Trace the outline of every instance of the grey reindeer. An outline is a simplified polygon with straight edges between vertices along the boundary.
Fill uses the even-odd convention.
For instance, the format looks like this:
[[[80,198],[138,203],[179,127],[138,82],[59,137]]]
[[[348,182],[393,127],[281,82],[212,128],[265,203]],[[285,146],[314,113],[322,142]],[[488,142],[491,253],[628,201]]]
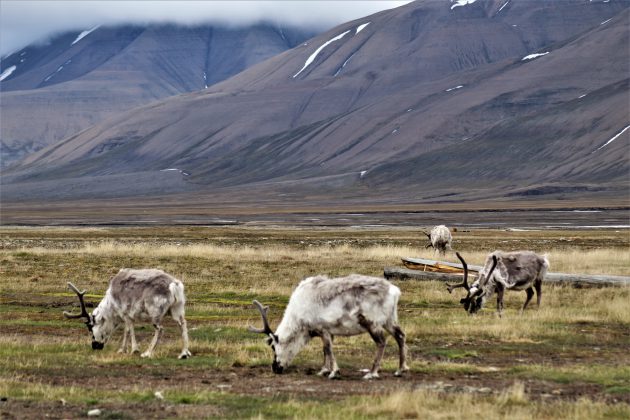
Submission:
[[[162,321],[169,313],[181,329],[183,348],[179,356],[180,359],[190,357],[188,332],[185,317],[185,297],[183,283],[179,280],[161,270],[155,269],[133,269],[123,268],[111,280],[105,296],[91,314],[87,312],[83,298],[86,291],[80,291],[73,283],[68,282],[68,287],[76,293],[80,301],[81,313],[77,315],[63,311],[65,318],[83,318],[88,329],[92,335],[92,350],[102,350],[116,328],[123,323],[124,331],[122,343],[119,352],[124,353],[126,349],[129,336],[131,354],[139,351],[134,331],[134,322],[144,320],[151,322],[155,329],[155,333],[146,351],[140,355],[144,357],[152,357],[156,346],[163,332]]]
[[[423,231],[424,234],[428,237],[429,241],[425,248],[433,247],[435,254],[444,255],[446,254],[447,250],[451,250],[452,240],[452,236],[449,229],[444,225],[439,225],[432,228],[430,233]]]
[[[467,265],[460,253],[455,253],[462,263],[464,268],[464,277],[462,282],[457,284],[447,284],[447,290],[451,293],[455,288],[462,287],[467,290],[467,296],[460,300],[465,310],[471,314],[475,313],[481,309],[489,298],[496,292],[497,296],[497,315],[502,316],[504,294],[506,290],[526,291],[526,299],[521,309],[521,313],[525,310],[532,298],[535,290],[537,297],[537,306],[540,307],[542,292],[542,282],[549,267],[549,262],[546,256],[541,256],[531,251],[520,251],[512,252],[494,251],[487,256],[483,267],[480,271],[475,282],[469,286],[467,281],[468,277]]]
[[[363,379],[377,378],[386,343],[385,331],[391,334],[396,340],[399,350],[399,368],[394,375],[399,376],[409,369],[406,363],[406,349],[405,335],[398,324],[397,307],[401,289],[382,278],[353,274],[345,277],[331,278],[321,275],[307,278],[301,281],[291,296],[283,317],[276,331],[271,330],[267,317],[267,308],[255,300],[254,304],[261,313],[263,324],[262,330],[250,327],[250,331],[267,335],[269,344],[274,354],[272,369],[274,373],[280,374],[312,337],[320,337],[323,342],[324,364],[318,375],[326,375],[331,379],[339,377],[339,369],[332,350],[333,336],[349,336],[368,333],[377,345],[375,360],[371,369]]]

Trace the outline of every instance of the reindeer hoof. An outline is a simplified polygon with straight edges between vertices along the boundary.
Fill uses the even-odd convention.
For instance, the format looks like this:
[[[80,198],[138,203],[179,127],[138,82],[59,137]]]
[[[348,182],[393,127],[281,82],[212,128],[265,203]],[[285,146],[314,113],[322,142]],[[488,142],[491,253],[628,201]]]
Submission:
[[[122,354],[125,353],[125,350],[122,348],[118,349],[117,352],[118,354]]]
[[[403,376],[403,374],[409,371],[409,367],[406,366],[398,370],[394,373],[394,376],[399,377]]]
[[[146,352],[145,352],[141,354],[141,357],[144,358],[152,358],[152,353]]]
[[[329,379],[340,379],[340,375],[339,371],[332,371],[328,376]]]
[[[363,376],[364,381],[365,380],[378,379],[379,377],[378,373],[374,372],[370,372]]]
[[[182,352],[178,357],[180,359],[186,359],[192,356],[191,352],[187,350],[183,351]]]
[[[319,376],[326,376],[330,374],[331,372],[330,370],[326,368],[322,368],[317,374]]]

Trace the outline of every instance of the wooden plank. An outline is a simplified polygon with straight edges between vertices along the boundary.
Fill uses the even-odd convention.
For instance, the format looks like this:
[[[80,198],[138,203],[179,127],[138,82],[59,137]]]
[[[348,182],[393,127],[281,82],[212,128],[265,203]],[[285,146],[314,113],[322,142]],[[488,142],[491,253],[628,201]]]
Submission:
[[[444,270],[448,272],[454,272],[463,271],[463,265],[458,263],[454,263],[445,261],[441,261],[418,258],[404,257],[402,260],[405,267],[412,269],[418,269],[426,271],[435,271],[428,268],[431,267],[437,267]],[[477,272],[481,270],[482,266],[468,264],[469,272]],[[424,267],[427,267],[427,270],[424,270]]]
[[[547,273],[543,283],[564,284],[569,284],[575,287],[602,286],[630,286],[630,277],[625,276],[593,275],[558,273]],[[384,277],[388,279],[393,279],[406,280],[411,279],[429,281],[442,281],[457,282],[461,281],[462,274],[442,273],[414,270],[398,267],[385,267],[384,272]],[[471,273],[469,282],[474,281],[474,273]]]
[[[435,280],[449,282],[460,282],[464,274],[445,273],[425,271],[415,270],[398,267],[385,267],[384,272],[384,277],[387,279],[391,279],[406,280],[411,279],[429,281],[433,281]],[[469,282],[473,280],[469,276]]]

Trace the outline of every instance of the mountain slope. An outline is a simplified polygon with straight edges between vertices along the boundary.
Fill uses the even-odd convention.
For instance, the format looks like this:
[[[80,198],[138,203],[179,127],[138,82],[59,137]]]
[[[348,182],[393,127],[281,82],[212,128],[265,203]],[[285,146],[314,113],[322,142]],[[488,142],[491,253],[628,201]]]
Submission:
[[[21,166],[5,173],[5,197],[27,196],[18,186],[53,180],[92,180],[174,168],[181,170],[181,183],[159,194],[194,189],[203,190],[221,188],[243,189],[248,185],[259,185],[271,191],[307,191],[318,196],[360,193],[366,197],[396,193],[422,197],[434,190],[448,190],[455,197],[465,197],[467,191],[490,190],[495,197],[520,192],[529,185],[571,184],[568,189],[580,190],[582,184],[624,182],[627,171],[627,132],[601,150],[596,149],[628,126],[628,2],[550,1],[481,1],[455,8],[456,3],[435,0],[415,3],[344,24],[291,50],[274,57],[204,91],[169,99],[109,120],[27,158]],[[121,188],[107,192],[113,197],[156,191],[149,181],[143,189]]]
[[[215,26],[184,27],[167,25],[147,26],[96,27],[80,33],[66,33],[58,36],[45,45],[27,47],[2,59],[2,72],[6,76],[1,82],[1,151],[4,164],[17,159],[28,152],[39,149],[78,132],[109,116],[166,97],[202,89],[237,73],[254,64],[288,49],[311,36],[312,32],[261,24],[240,29]]]

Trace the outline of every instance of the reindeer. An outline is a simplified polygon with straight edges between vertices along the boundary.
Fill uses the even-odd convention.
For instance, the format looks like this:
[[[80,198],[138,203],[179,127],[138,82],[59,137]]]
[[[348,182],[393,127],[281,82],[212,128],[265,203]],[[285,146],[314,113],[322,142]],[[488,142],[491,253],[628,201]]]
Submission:
[[[436,254],[445,255],[447,250],[451,250],[452,237],[450,232],[448,228],[444,225],[439,225],[434,227],[433,227],[430,233],[423,231],[424,234],[428,237],[430,242],[425,248],[433,247]]]
[[[73,283],[68,282],[68,287],[77,294],[80,302],[81,314],[63,313],[66,318],[83,318],[88,329],[92,335],[92,350],[102,350],[113,332],[120,324],[124,324],[124,332],[121,346],[118,352],[125,353],[128,335],[130,339],[130,350],[132,354],[139,351],[134,332],[134,322],[143,319],[147,319],[154,325],[155,333],[149,347],[140,357],[152,357],[155,348],[163,332],[162,320],[169,313],[181,329],[183,345],[179,358],[183,359],[191,356],[188,346],[189,342],[186,321],[184,316],[185,296],[182,282],[161,270],[153,269],[131,269],[123,268],[111,280],[105,296],[90,316],[86,310],[83,297],[86,291],[80,291]]]
[[[248,327],[250,331],[267,335],[269,344],[274,352],[272,367],[273,373],[280,374],[312,337],[321,337],[323,344],[324,364],[318,375],[326,375],[331,379],[339,377],[339,369],[332,350],[333,337],[337,335],[350,336],[368,332],[378,347],[372,369],[362,378],[369,379],[380,377],[378,372],[386,343],[385,330],[395,338],[399,349],[399,368],[394,375],[400,376],[409,369],[406,363],[406,352],[405,335],[397,322],[397,306],[400,295],[400,289],[384,279],[355,274],[344,277],[332,279],[322,275],[307,278],[301,281],[291,296],[283,317],[276,331],[271,330],[267,317],[267,307],[255,300],[253,302],[262,315],[263,329]]]
[[[530,251],[505,252],[495,251],[487,256],[484,266],[480,271],[477,279],[470,287],[467,282],[468,274],[467,264],[459,253],[455,253],[462,263],[464,268],[464,280],[458,284],[447,284],[447,289],[450,294],[454,288],[463,287],[469,292],[466,297],[460,300],[466,310],[471,314],[475,313],[481,309],[496,290],[497,296],[497,310],[499,317],[502,315],[504,290],[525,290],[527,294],[526,299],[521,309],[521,313],[526,309],[536,290],[537,298],[537,306],[540,307],[542,282],[549,267],[549,262],[546,256],[540,256]]]

